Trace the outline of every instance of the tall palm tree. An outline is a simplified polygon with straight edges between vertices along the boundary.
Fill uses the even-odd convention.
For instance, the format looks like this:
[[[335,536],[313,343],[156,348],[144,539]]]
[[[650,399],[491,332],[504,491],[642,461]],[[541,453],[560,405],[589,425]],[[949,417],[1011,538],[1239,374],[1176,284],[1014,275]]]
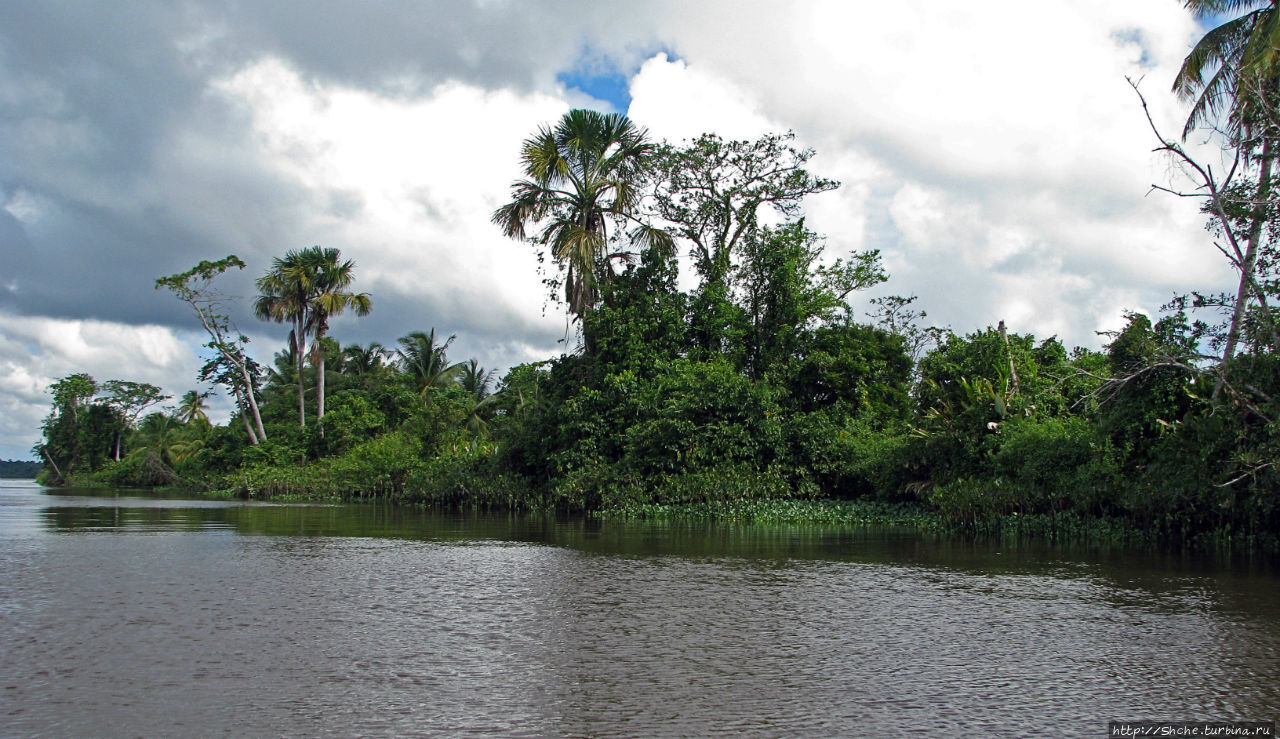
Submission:
[[[307,262],[313,271],[314,293],[310,302],[311,321],[307,325],[314,337],[311,361],[317,376],[317,422],[322,436],[325,410],[325,379],[323,345],[330,317],[339,315],[349,308],[359,316],[366,316],[371,311],[371,299],[367,293],[356,293],[347,291],[353,280],[354,261],[350,260],[340,261],[339,249],[314,247],[307,251]]]
[[[415,331],[397,340],[401,347],[396,352],[401,370],[411,381],[418,390],[425,395],[430,387],[442,387],[454,382],[460,370],[460,365],[448,365],[446,352],[448,347],[457,336],[451,335],[441,343],[436,342],[434,328],[428,332]]]
[[[647,131],[620,114],[607,114],[580,109],[568,111],[554,128],[545,126],[523,143],[522,161],[525,178],[512,184],[512,201],[498,208],[491,217],[508,237],[527,240],[549,250],[552,258],[564,272],[564,296],[571,314],[579,320],[598,303],[602,283],[612,276],[612,260],[626,257],[626,252],[608,252],[610,221],[636,222],[635,237],[642,242],[666,238],[662,232],[633,220],[640,199],[639,180],[655,147],[647,139]],[[530,236],[531,229],[541,226],[541,232]]]
[[[1270,195],[1272,163],[1276,154],[1277,136],[1275,111],[1280,92],[1280,0],[1185,0],[1185,6],[1201,19],[1212,18],[1227,13],[1241,13],[1206,33],[1187,56],[1173,83],[1173,89],[1182,100],[1194,102],[1184,129],[1184,138],[1202,125],[1221,125],[1239,149],[1258,163],[1258,186],[1247,233],[1245,251],[1239,257],[1240,281],[1224,348],[1223,361],[1233,358],[1250,295],[1255,293],[1265,306],[1265,297],[1255,283],[1254,274]]]
[[[261,293],[254,303],[256,315],[261,319],[291,323],[290,345],[297,363],[298,400],[300,425],[305,427],[304,363],[308,355],[317,371],[317,420],[322,422],[324,414],[324,378],[321,342],[327,331],[329,318],[351,308],[359,315],[367,315],[372,307],[368,294],[346,292],[353,280],[354,261],[342,261],[339,249],[314,246],[300,250],[290,250],[284,256],[273,260],[272,269],[256,282]],[[307,354],[307,336],[314,336],[313,351]]]
[[[1194,102],[1184,129],[1184,137],[1201,125],[1226,123],[1230,133],[1237,134],[1250,127],[1264,102],[1258,93],[1268,88],[1273,90],[1280,64],[1280,16],[1277,12],[1278,0],[1185,0],[1185,7],[1201,20],[1212,19],[1227,13],[1242,13],[1207,32],[1187,56],[1173,82],[1173,90],[1182,100]]]
[[[290,324],[289,347],[296,363],[296,377],[298,388],[298,406],[300,426],[305,427],[305,397],[303,381],[306,350],[306,340],[310,319],[310,301],[315,291],[314,276],[308,268],[306,250],[290,250],[282,257],[273,258],[272,269],[255,282],[261,294],[254,301],[255,314],[259,319]]]

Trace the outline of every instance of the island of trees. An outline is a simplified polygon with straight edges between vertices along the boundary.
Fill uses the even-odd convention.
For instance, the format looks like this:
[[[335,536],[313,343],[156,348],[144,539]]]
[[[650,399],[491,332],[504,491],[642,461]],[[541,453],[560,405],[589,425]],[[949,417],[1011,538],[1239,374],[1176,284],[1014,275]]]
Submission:
[[[812,517],[906,516],[971,531],[1133,531],[1148,539],[1276,544],[1280,523],[1280,359],[1277,195],[1273,183],[1280,71],[1271,37],[1276,7],[1267,4],[1211,31],[1186,60],[1175,89],[1194,104],[1186,133],[1212,126],[1234,164],[1224,173],[1198,163],[1179,142],[1151,126],[1158,148],[1193,178],[1180,194],[1198,197],[1217,247],[1240,275],[1235,293],[1178,296],[1155,318],[1134,312],[1099,352],[999,325],[964,335],[927,324],[913,297],[884,297],[860,314],[851,304],[855,293],[888,280],[876,251],[827,256],[823,237],[805,226],[805,199],[839,186],[808,169],[813,151],[796,147],[790,133],[734,142],[710,133],[681,144],[656,142],[624,116],[576,109],[523,142],[521,178],[491,220],[505,234],[538,250],[550,295],[568,309],[578,345],[568,354],[512,368],[500,379],[473,359],[456,363],[447,355],[454,337],[427,326],[385,344],[342,345],[328,330],[334,315],[369,313],[376,300],[355,290],[356,266],[334,249],[289,250],[262,272],[252,310],[261,319],[288,325],[288,340],[268,367],[254,361],[217,285],[221,274],[247,266],[234,255],[156,280],[189,310],[210,337],[200,381],[224,387],[237,407],[227,426],[209,423],[202,392],[190,390],[164,411],[164,390],[148,384],[71,375],[56,382],[38,453],[48,482],[180,486],[247,496],[334,496],[451,505],[661,514],[684,507],[724,516],[803,508]],[[678,280],[682,255],[696,279]]]
[[[42,465],[38,462],[18,460],[0,460],[0,479],[35,479],[42,469]]]

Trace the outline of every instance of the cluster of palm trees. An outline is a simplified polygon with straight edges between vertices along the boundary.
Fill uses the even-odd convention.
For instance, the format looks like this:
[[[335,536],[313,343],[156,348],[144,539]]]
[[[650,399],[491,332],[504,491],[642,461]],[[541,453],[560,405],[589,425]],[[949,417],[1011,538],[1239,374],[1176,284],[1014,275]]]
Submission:
[[[304,361],[308,358],[307,339],[313,338],[309,358],[313,367],[317,369],[317,422],[322,435],[325,409],[325,381],[323,367],[322,341],[328,329],[330,318],[351,309],[358,315],[367,315],[371,309],[371,299],[367,293],[356,293],[347,290],[354,278],[354,261],[342,260],[339,249],[314,247],[291,251],[273,260],[272,268],[255,283],[261,292],[254,302],[255,314],[261,319],[290,324],[289,345],[297,365],[299,425],[306,427],[305,390],[303,385]]]
[[[432,387],[442,389],[457,386],[478,400],[482,400],[490,395],[496,380],[496,370],[485,370],[474,357],[466,362],[449,363],[446,352],[456,338],[454,334],[438,341],[434,328],[427,331],[413,331],[397,340],[398,348],[391,351],[376,341],[366,345],[351,344],[341,349],[340,368],[342,374],[352,376],[370,376],[397,372],[417,392],[425,398]]]
[[[457,336],[439,338],[434,328],[427,331],[413,331],[398,339],[396,349],[389,349],[380,343],[351,344],[341,348],[330,338],[322,337],[311,342],[310,355],[321,359],[327,373],[336,372],[349,379],[357,379],[366,389],[380,382],[394,382],[413,391],[429,404],[436,391],[461,390],[461,401],[466,403],[464,426],[479,436],[488,436],[487,421],[497,400],[494,390],[497,380],[497,370],[484,369],[475,358],[461,362],[450,362],[446,352]],[[281,388],[295,383],[305,389],[310,384],[304,379],[301,383],[295,345],[292,340],[284,351],[277,353],[268,385]],[[318,369],[313,369],[306,377],[315,377],[314,387],[321,388]]]
[[[353,260],[343,260],[338,249],[314,247],[292,251],[273,260],[272,268],[255,283],[260,292],[254,303],[255,314],[261,319],[290,324],[290,331],[285,355],[292,364],[298,391],[298,417],[300,426],[307,426],[305,364],[309,360],[315,376],[317,432],[323,435],[325,408],[325,347],[330,318],[351,310],[357,315],[367,315],[371,308],[370,295],[349,290],[354,278]],[[426,398],[430,389],[459,385],[474,402],[468,425],[481,432],[484,428],[482,413],[495,378],[495,371],[485,371],[474,358],[467,363],[448,363],[446,351],[456,336],[440,340],[433,330],[412,332],[398,339],[399,348],[392,351],[375,342],[366,346],[350,345],[341,350],[343,374],[365,375],[390,370],[405,376],[414,389]]]
[[[147,415],[132,431],[129,441],[130,448],[129,459],[135,464],[134,483],[171,484],[181,479],[175,470],[183,463],[195,457],[205,446],[212,426],[207,415],[206,399],[210,395],[192,390],[184,393],[177,406],[165,413],[157,412]]]

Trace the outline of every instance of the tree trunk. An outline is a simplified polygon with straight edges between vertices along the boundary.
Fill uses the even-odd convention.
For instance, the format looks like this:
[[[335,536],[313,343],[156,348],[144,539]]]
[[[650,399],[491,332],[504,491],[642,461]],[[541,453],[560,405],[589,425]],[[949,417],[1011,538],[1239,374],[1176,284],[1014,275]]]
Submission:
[[[251,446],[258,446],[259,441],[250,422],[246,413],[242,408],[241,416],[243,424],[250,439]]]
[[[305,405],[304,382],[305,354],[305,337],[303,333],[303,324],[299,318],[295,321],[294,336],[294,346],[297,370],[298,404],[300,423],[300,427],[305,428]]]
[[[1261,239],[1267,211],[1267,202],[1270,196],[1272,160],[1272,138],[1268,136],[1263,142],[1256,202],[1251,220],[1243,263],[1239,265],[1241,273],[1236,300],[1223,353],[1223,361],[1228,362],[1233,358],[1239,338],[1240,326],[1246,312],[1253,283],[1259,243]]]
[[[1006,386],[1006,394],[1005,398],[1006,402],[1014,397],[1018,394],[1020,387],[1019,380],[1007,331],[1005,321],[999,320],[998,329],[1003,341],[1006,350],[1009,366],[1011,387]]]
[[[238,387],[233,390],[235,397],[237,407],[240,412],[241,418],[244,425],[252,446],[257,446],[259,442],[258,438],[249,422],[246,404],[244,398],[243,391]]]
[[[322,332],[318,332],[312,350],[312,363],[317,375],[317,418],[318,434],[323,438],[324,434],[323,419],[325,411],[325,360],[321,340]]]
[[[57,483],[61,484],[65,482],[65,479],[51,456],[46,449],[41,449],[42,453],[46,460],[53,469]]]
[[[246,368],[244,372],[246,379],[246,390],[247,400],[253,416],[258,436],[261,440],[266,441],[267,437],[259,409],[256,399],[256,390],[253,381]]]

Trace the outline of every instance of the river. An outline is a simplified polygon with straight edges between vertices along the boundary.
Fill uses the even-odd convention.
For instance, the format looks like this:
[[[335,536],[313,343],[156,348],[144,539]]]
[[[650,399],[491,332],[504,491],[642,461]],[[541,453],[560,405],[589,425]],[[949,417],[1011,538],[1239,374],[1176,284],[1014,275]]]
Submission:
[[[1280,574],[1272,564],[1114,550],[1071,550],[964,542],[893,530],[696,524],[623,524],[534,516],[444,514],[374,505],[324,506],[166,499],[121,491],[47,490],[28,482],[0,481],[0,736],[113,736],[198,735],[827,736],[869,735],[1103,736],[1108,720],[1275,720],[1280,713]]]

